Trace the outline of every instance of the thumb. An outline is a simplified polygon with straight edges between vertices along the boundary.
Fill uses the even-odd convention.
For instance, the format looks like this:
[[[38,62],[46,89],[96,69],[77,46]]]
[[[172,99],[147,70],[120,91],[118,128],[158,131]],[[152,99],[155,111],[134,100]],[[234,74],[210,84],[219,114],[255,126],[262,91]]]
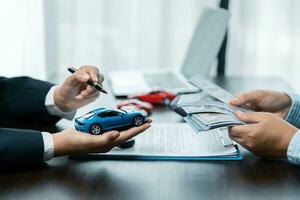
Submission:
[[[107,132],[103,134],[101,138],[101,142],[105,143],[103,144],[105,145],[109,144],[116,140],[120,135],[121,134],[117,131],[109,131],[111,132]]]
[[[265,115],[265,113],[259,112],[253,112],[243,113],[239,111],[236,114],[236,115],[240,120],[251,123],[257,123],[263,120]]]
[[[255,105],[259,103],[261,100],[263,96],[263,94],[259,91],[252,91],[248,92],[241,94],[237,96],[232,99],[231,98],[230,104],[237,106],[243,106],[247,104],[247,103],[251,103]]]

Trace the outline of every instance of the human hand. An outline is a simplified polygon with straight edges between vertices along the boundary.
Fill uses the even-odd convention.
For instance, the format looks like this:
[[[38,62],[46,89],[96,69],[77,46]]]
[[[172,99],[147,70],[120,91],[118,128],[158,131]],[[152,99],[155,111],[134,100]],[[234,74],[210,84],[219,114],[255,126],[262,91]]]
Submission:
[[[54,156],[60,156],[73,154],[88,153],[102,153],[110,151],[113,147],[118,146],[122,144],[126,141],[139,134],[147,129],[151,126],[151,120],[148,120],[146,123],[140,126],[131,128],[125,131],[120,132],[114,131],[107,132],[101,135],[93,135],[85,133],[79,132],[73,129],[67,129],[58,133],[52,135],[54,143]]]
[[[243,121],[253,124],[251,124],[234,126],[229,129],[229,134],[231,138],[235,141],[239,143],[247,149],[257,155],[265,157],[272,157],[279,158],[286,157],[288,146],[290,141],[294,135],[297,131],[297,128],[275,115],[270,113],[256,112],[245,113],[237,112],[237,117]]]
[[[92,102],[97,99],[100,93],[96,89],[86,83],[90,79],[101,84],[104,80],[103,74],[102,76],[96,67],[86,65],[88,66],[81,66],[78,71],[69,76],[64,82],[61,86],[57,87],[54,93],[54,101],[56,106],[61,110],[67,112],[79,108]]]
[[[231,104],[235,106],[246,106],[251,108],[256,111],[270,112],[284,119],[288,113],[290,109],[292,101],[290,97],[287,94],[278,92],[263,90],[254,90],[256,91],[252,91],[241,94],[231,100],[230,103]]]

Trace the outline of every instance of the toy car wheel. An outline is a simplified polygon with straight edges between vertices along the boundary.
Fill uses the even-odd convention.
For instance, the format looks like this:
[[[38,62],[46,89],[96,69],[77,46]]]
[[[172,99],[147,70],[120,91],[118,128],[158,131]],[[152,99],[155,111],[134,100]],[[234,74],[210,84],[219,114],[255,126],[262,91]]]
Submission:
[[[134,126],[138,126],[142,125],[144,121],[143,120],[142,116],[135,116],[133,120],[133,124]]]
[[[135,144],[135,140],[133,139],[131,139],[124,142],[124,143],[118,146],[120,148],[124,149],[133,147]]]
[[[94,135],[98,135],[101,134],[101,126],[98,124],[94,124],[92,125],[91,125],[90,129],[90,133]]]
[[[163,101],[163,105],[167,105],[166,106],[170,104],[170,100],[168,98],[164,98]]]

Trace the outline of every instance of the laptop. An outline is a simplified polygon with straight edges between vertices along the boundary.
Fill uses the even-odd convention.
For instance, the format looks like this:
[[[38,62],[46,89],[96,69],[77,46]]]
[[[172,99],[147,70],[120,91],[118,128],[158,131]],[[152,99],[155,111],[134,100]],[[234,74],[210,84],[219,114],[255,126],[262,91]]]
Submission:
[[[126,96],[132,94],[148,92],[154,89],[164,89],[175,93],[186,92],[191,92],[198,91],[198,89],[190,84],[186,81],[193,76],[200,75],[204,77],[208,76],[211,68],[216,58],[224,38],[230,16],[230,13],[224,9],[205,8],[202,13],[199,19],[189,46],[183,63],[179,69],[165,69],[135,70],[118,70],[110,72],[108,76],[109,83],[115,96]]]

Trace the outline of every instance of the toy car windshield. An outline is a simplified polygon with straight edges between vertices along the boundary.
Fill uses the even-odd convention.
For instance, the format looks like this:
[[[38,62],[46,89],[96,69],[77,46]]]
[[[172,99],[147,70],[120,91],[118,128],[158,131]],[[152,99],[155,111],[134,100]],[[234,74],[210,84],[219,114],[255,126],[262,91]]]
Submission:
[[[121,108],[118,112],[125,114],[127,113],[127,111],[122,109]]]
[[[94,112],[90,112],[86,114],[83,116],[85,119],[88,119],[95,115],[95,113]]]
[[[164,91],[159,90],[155,90],[153,91],[152,91],[148,94],[159,94],[159,93]]]

